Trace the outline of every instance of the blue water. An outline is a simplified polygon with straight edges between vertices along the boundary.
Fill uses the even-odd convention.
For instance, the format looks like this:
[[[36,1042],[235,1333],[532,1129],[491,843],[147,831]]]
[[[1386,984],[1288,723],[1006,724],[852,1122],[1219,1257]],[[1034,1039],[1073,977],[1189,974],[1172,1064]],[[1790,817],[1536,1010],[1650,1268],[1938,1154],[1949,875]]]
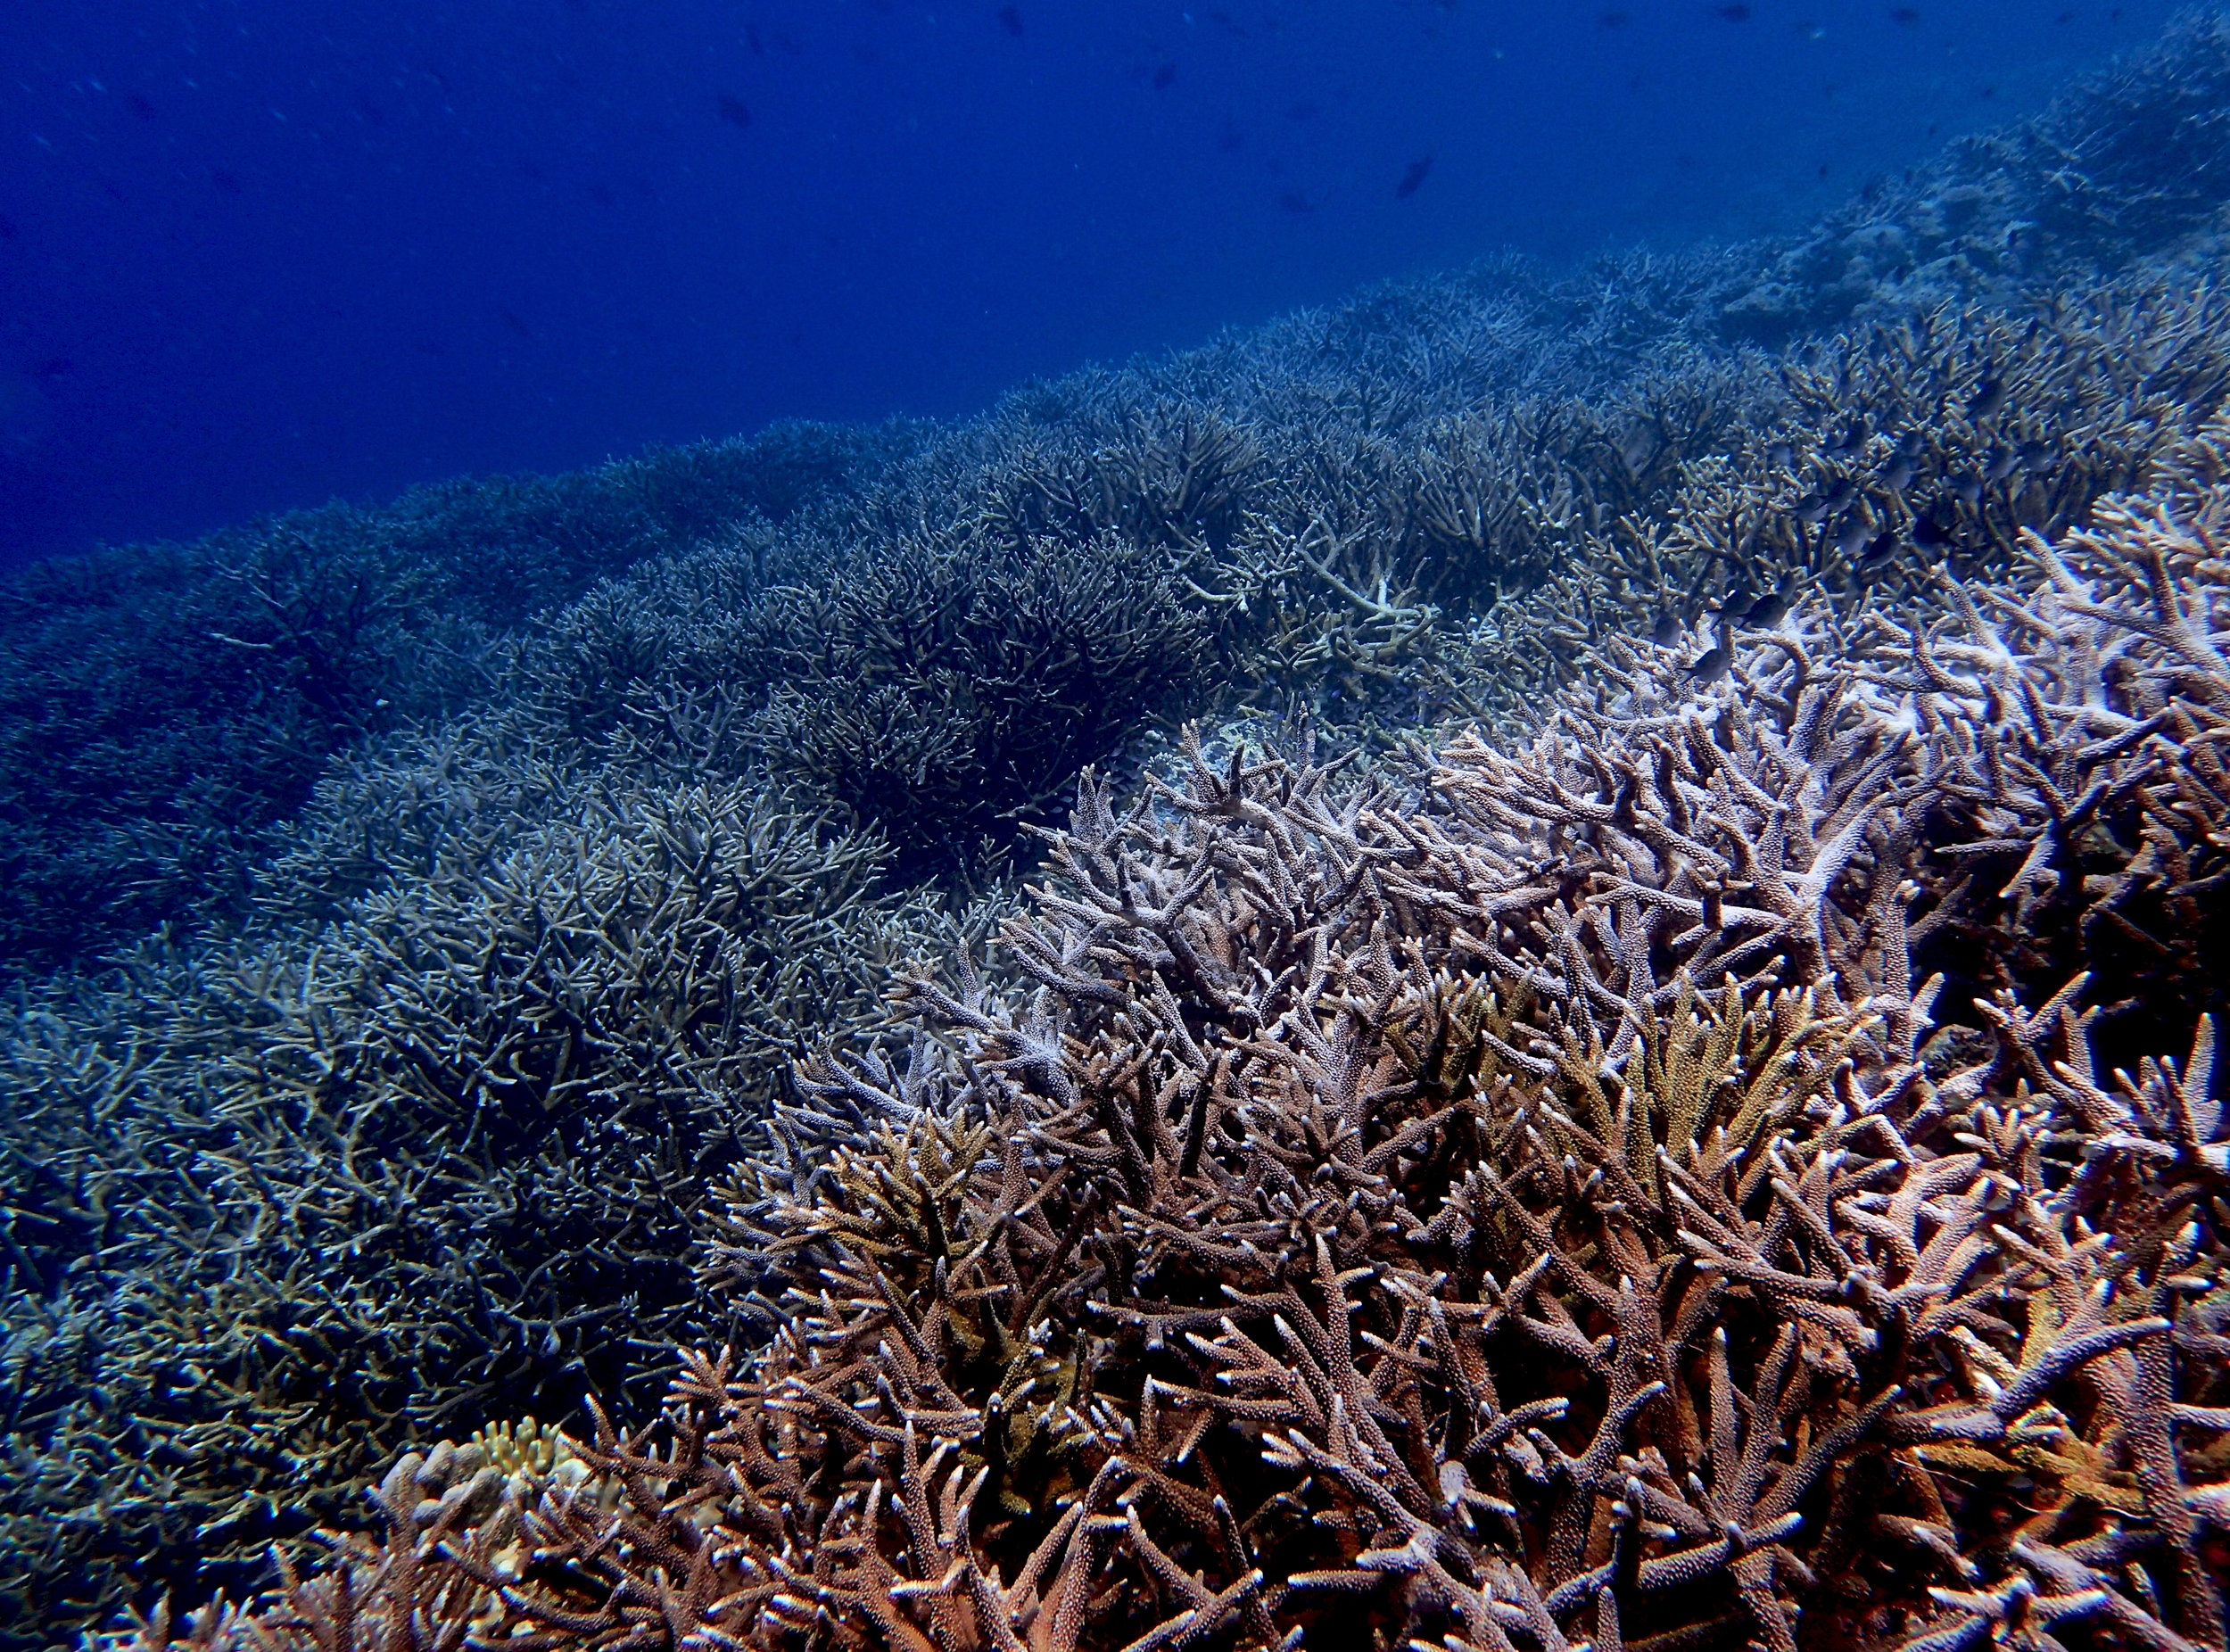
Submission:
[[[1962,131],[2029,112],[2065,78],[2154,34],[2173,7],[2012,0],[1536,3],[1478,0],[1233,0],[1227,4],[874,0],[718,4],[701,0],[485,0],[468,5],[216,0],[194,5],[22,0],[0,10],[0,562],[125,540],[189,536],[252,515],[473,471],[569,468],[654,442],[745,433],[772,419],[962,414],[1028,376],[1177,346],[1385,277],[1513,249],[1566,260],[1610,244],[1735,237],[1795,222]]]

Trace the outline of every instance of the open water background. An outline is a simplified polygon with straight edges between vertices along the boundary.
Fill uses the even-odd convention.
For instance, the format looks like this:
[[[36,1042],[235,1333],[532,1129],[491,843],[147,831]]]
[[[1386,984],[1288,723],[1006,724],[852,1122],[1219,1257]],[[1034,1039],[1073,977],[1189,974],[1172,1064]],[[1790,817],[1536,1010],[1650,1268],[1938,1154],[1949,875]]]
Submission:
[[[2030,112],[2066,78],[2155,34],[2172,5],[1977,0],[1540,4],[1502,0],[1233,0],[1226,5],[1070,0],[1000,5],[904,0],[481,0],[473,5],[294,0],[47,4],[0,6],[0,566],[106,541],[189,537],[234,520],[467,472],[567,469],[643,446],[747,432],[772,419],[963,414],[1032,376],[1176,347],[1384,278],[1515,250],[1569,260],[1608,244],[1735,238],[1799,220],[1956,134]]]

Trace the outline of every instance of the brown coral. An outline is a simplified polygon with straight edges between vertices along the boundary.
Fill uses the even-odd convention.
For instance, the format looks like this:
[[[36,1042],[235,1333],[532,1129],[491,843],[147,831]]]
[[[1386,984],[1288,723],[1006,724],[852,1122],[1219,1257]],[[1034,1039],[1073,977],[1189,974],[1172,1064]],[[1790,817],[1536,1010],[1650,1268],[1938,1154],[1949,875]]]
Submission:
[[[1968,607],[2025,616],[1986,664],[1889,628],[1822,646],[1817,621],[1745,649],[1726,685],[1697,691],[1669,660],[1631,653],[1524,749],[1459,742],[1408,789],[1194,747],[1185,777],[1126,814],[1089,783],[1031,918],[1009,937],[1037,989],[1011,1004],[970,980],[911,987],[931,1044],[903,1069],[816,1062],[735,1185],[714,1276],[780,1315],[772,1342],[750,1360],[690,1356],[660,1425],[579,1446],[617,1500],[555,1491],[519,1516],[533,1557],[510,1576],[469,1525],[408,1523],[251,1616],[207,1617],[178,1645],[331,1642],[341,1590],[364,1622],[486,1620],[486,1637],[527,1646],[1177,1647],[1334,1641],[1524,1647],[2224,1645],[2229,1177],[2211,1016],[2146,996],[2122,1036],[2190,1053],[2102,1078],[2080,978],[2031,1010],[2011,985],[1969,1012],[1914,975],[1973,843],[2066,846],[2047,788],[2142,792],[2150,830],[2194,850],[2213,827],[2176,805],[2225,724],[2219,490],[2139,510],[2046,559],[2044,588]],[[1980,807],[1960,808],[2016,699],[2044,763],[2006,764]],[[2070,660],[2118,659],[2102,704],[2069,692]],[[1972,1013],[1971,1060],[1948,1059],[1940,1031]],[[2217,885],[2176,886],[2211,913]]]

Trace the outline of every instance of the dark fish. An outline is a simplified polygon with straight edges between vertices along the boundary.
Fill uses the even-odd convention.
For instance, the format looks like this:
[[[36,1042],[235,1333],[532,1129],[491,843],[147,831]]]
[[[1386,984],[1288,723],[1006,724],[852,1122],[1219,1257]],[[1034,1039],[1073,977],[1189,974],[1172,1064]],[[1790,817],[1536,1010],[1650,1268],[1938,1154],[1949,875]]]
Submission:
[[[1723,640],[1685,668],[1687,676],[1700,686],[1717,682],[1728,675],[1731,663],[1731,650]]]
[[[744,31],[746,42],[749,50],[755,54],[764,54],[764,48],[763,39],[758,27],[754,23],[747,23]]]
[[[995,15],[1010,36],[1020,38],[1023,34],[1024,27],[1019,8],[1013,5],[1000,7]]]
[[[1854,483],[1846,478],[1838,478],[1831,486],[1826,496],[1825,502],[1829,510],[1838,510],[1848,505],[1856,496],[1857,491]]]
[[[1306,213],[1313,211],[1313,204],[1305,194],[1299,192],[1286,192],[1277,195],[1277,204],[1285,211],[1297,213]]]
[[[1650,633],[1652,641],[1659,647],[1671,647],[1679,640],[1681,626],[1678,615],[1670,609],[1657,615]]]
[[[56,356],[42,359],[30,367],[29,376],[36,379],[44,380],[64,376],[74,371],[74,361],[68,358]]]
[[[1786,442],[1772,443],[1768,450],[1769,463],[1778,468],[1788,469],[1793,464],[1795,454],[1793,445]]]
[[[1613,10],[1602,12],[1598,19],[1598,24],[1602,28],[1615,29],[1625,28],[1631,21],[1631,14],[1622,10]]]
[[[1917,8],[1906,6],[1890,8],[1889,14],[1893,21],[1901,25],[1907,26],[1917,24],[1920,19],[1920,13]]]
[[[1915,546],[1925,551],[1937,551],[1947,549],[1953,543],[1951,534],[1929,513],[1916,517],[1911,533]]]
[[[1744,615],[1742,623],[1750,627],[1767,629],[1777,627],[1786,619],[1793,606],[1794,597],[1792,582],[1785,578],[1780,583],[1755,600]]]
[[[211,169],[211,178],[213,186],[222,193],[237,196],[244,193],[240,181],[232,172],[222,169]]]
[[[534,335],[528,324],[508,306],[498,304],[497,309],[499,317],[507,328],[524,339],[532,339]]]
[[[1856,452],[1865,441],[1865,432],[1862,423],[1854,421],[1821,450],[1822,455],[1832,458],[1844,458]]]
[[[1861,574],[1877,572],[1896,558],[1900,549],[1896,533],[1892,530],[1884,532],[1871,541],[1857,560],[1857,569]]]
[[[1712,9],[1722,20],[1732,23],[1745,22],[1750,20],[1753,14],[1752,7],[1746,4],[1731,4],[1715,6]]]
[[[136,92],[126,94],[124,99],[126,105],[133,114],[143,120],[153,120],[156,116],[156,109],[152,101],[143,95]]]
[[[1954,484],[1954,491],[1958,498],[1970,508],[1978,507],[1982,499],[1983,486],[1981,480],[1970,473],[1958,477]]]
[[[1969,403],[1968,415],[1971,420],[1979,421],[1995,417],[2003,409],[2008,397],[2003,379],[1989,376],[1979,383]]]
[[[1824,496],[1815,493],[1807,495],[1798,502],[1794,510],[1796,517],[1807,525],[1813,525],[1822,519],[1831,507]]]
[[[1847,520],[1838,533],[1835,542],[1838,553],[1846,558],[1855,557],[1869,541],[1872,534],[1872,525],[1862,516]]]
[[[1287,118],[1298,120],[1307,120],[1314,118],[1318,113],[1318,105],[1312,101],[1301,100],[1289,106],[1285,112]]]
[[[1880,479],[1885,486],[1894,492],[1901,492],[1912,480],[1913,469],[1910,459],[1901,454],[1887,466],[1881,474]]]
[[[1174,83],[1177,71],[1173,62],[1163,62],[1154,70],[1152,78],[1152,84],[1156,90],[1165,90]]]
[[[2040,442],[2023,445],[2019,450],[2019,460],[2023,467],[2031,470],[2041,468],[2053,458],[2053,450],[2048,445]]]
[[[1428,155],[1423,159],[1410,162],[1394,192],[1398,198],[1406,199],[1415,194],[1424,181],[1433,163],[1433,157]]]
[[[1995,483],[2003,480],[2019,464],[2020,455],[2016,450],[2009,448],[1997,450],[1990,458],[1984,473],[1986,482]]]
[[[752,117],[747,108],[739,100],[731,95],[721,94],[716,100],[716,108],[720,119],[738,128],[747,128],[752,123]]]

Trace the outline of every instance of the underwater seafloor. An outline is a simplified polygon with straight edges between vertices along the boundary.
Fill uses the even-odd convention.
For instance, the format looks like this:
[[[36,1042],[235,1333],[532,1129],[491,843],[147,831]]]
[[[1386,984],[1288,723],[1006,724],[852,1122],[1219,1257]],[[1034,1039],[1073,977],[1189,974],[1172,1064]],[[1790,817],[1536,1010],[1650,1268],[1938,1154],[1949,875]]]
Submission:
[[[25,573],[0,611],[0,924],[7,1004],[0,1645],[306,1648],[1447,1647],[1499,1652],[2224,1648],[2230,1556],[2230,1072],[2218,1059],[2230,938],[2230,21],[2206,12],[2055,101],[1780,240],[1404,282],[1185,354],[1028,386],[968,424],[787,427],[555,479],[467,482]]]

